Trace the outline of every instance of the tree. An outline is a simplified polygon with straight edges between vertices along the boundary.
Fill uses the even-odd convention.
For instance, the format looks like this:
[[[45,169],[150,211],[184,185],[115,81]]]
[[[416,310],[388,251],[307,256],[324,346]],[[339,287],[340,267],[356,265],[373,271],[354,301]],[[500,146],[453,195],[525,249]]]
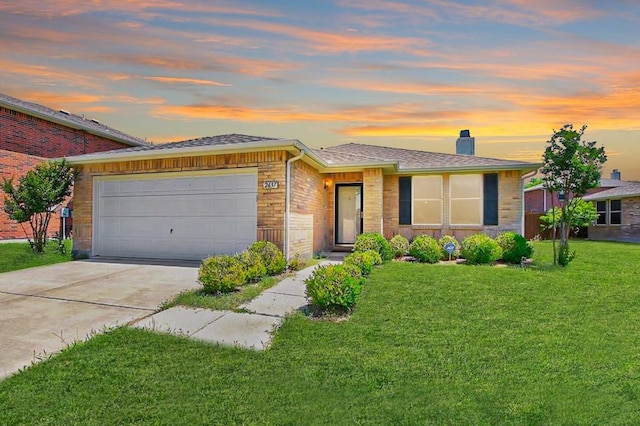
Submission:
[[[541,184],[544,183],[544,179],[539,177],[533,177],[529,182],[525,184],[525,188],[530,188]]]
[[[575,205],[572,216],[569,222],[569,226],[574,229],[589,226],[599,217],[595,206],[593,203],[585,201],[581,198],[575,198],[574,201]],[[550,208],[546,214],[540,217],[540,221],[543,229],[550,229],[558,227],[562,214],[562,210],[557,207],[553,207],[554,211]]]
[[[554,264],[558,263],[562,266],[566,266],[573,258],[575,254],[569,251],[568,237],[578,200],[590,189],[599,186],[602,167],[607,158],[603,147],[597,147],[595,141],[590,142],[582,141],[586,126],[582,126],[580,130],[574,130],[573,124],[566,124],[559,131],[555,131],[547,144],[544,154],[542,172],[545,186],[550,192],[560,194],[562,199],[559,218],[555,219],[555,210],[552,209],[553,223],[557,223],[560,229],[560,248],[556,251],[555,229],[553,241]]]
[[[63,202],[71,193],[75,174],[64,159],[60,161],[46,162],[39,164],[20,178],[18,183],[15,187],[13,177],[8,179],[4,178],[1,187],[5,194],[4,199],[4,211],[8,214],[9,218],[20,223],[32,249],[37,253],[43,253],[47,240],[47,230],[52,214],[57,206]],[[23,224],[28,222],[32,232],[32,240]]]

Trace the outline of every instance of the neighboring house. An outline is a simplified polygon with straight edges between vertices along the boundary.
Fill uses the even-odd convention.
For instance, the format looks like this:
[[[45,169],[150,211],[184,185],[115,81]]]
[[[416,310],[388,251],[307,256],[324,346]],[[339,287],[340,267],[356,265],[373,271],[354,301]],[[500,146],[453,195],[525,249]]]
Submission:
[[[78,116],[65,111],[58,111],[36,104],[0,94],[0,178],[20,177],[37,164],[48,159],[119,149],[127,147],[149,145],[144,141],[101,124],[97,121]],[[0,240],[24,238],[24,234],[19,224],[8,219],[2,208],[4,197],[0,193]],[[53,232],[60,230],[59,211],[49,228]]]
[[[523,232],[523,174],[537,169],[540,164],[357,144],[347,144],[319,150],[310,149],[296,139],[279,139],[231,134],[159,145],[72,157],[68,160],[79,172],[75,187],[74,254],[79,255],[179,259],[199,259],[217,253],[236,253],[258,239],[272,241],[290,257],[296,254],[306,258],[324,250],[350,247],[361,232],[382,232],[387,238],[399,233],[409,238],[426,233],[437,238],[445,234],[455,235],[459,239],[478,232],[494,234],[509,230]]]
[[[640,242],[640,182],[627,182],[626,185],[613,188],[582,197],[585,201],[594,201],[599,216],[595,224],[588,228],[588,235],[589,239],[598,240],[608,240],[628,242]]]
[[[561,195],[557,193],[553,193],[544,187],[544,183],[524,189],[525,219],[525,237],[530,239],[536,236],[545,234],[540,230],[540,217],[553,207],[562,207]],[[588,190],[587,195],[593,194],[613,188],[627,185],[634,182],[621,180],[621,173],[616,169],[611,172],[611,179],[601,178],[598,187]]]

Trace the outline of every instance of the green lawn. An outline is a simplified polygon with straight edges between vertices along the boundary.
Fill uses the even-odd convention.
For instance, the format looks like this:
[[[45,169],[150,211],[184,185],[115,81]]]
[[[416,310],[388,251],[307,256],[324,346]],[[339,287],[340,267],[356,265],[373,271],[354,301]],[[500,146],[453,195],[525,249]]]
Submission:
[[[389,263],[374,271],[367,283],[358,306],[349,320],[340,322],[315,321],[298,314],[288,319],[277,333],[271,350],[260,352],[210,346],[182,338],[122,328],[73,347],[50,360],[0,382],[0,424],[302,424],[382,424],[637,424],[640,412],[640,245],[585,242],[574,242],[578,256],[566,270],[550,266],[550,243],[536,243],[535,268],[486,267]]]
[[[72,260],[71,256],[72,240],[66,240],[65,243],[67,254],[63,255],[56,251],[57,245],[57,241],[49,241],[45,253],[41,255],[33,253],[28,243],[16,243],[12,242],[0,244],[0,273],[16,270],[64,262]]]

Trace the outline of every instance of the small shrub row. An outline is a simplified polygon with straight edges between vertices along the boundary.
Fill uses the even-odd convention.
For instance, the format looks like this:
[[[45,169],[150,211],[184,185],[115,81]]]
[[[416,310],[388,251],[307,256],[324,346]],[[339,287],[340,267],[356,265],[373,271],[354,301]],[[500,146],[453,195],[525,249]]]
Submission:
[[[265,241],[259,241],[254,243],[246,250],[234,256],[228,255],[216,255],[203,260],[198,270],[198,280],[203,286],[205,293],[213,294],[234,291],[239,287],[248,283],[257,281],[266,276],[277,275],[284,271],[286,263],[283,253],[273,243]]]

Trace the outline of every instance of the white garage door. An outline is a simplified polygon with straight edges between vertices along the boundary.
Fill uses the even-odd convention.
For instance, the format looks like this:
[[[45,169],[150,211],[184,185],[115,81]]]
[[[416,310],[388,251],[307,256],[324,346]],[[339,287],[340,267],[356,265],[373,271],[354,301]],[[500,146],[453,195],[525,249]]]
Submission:
[[[100,256],[181,259],[201,259],[214,254],[232,254],[243,250],[257,239],[257,173],[254,168],[240,171],[226,171],[222,173],[171,173],[100,177],[94,179],[94,218],[93,255]]]

